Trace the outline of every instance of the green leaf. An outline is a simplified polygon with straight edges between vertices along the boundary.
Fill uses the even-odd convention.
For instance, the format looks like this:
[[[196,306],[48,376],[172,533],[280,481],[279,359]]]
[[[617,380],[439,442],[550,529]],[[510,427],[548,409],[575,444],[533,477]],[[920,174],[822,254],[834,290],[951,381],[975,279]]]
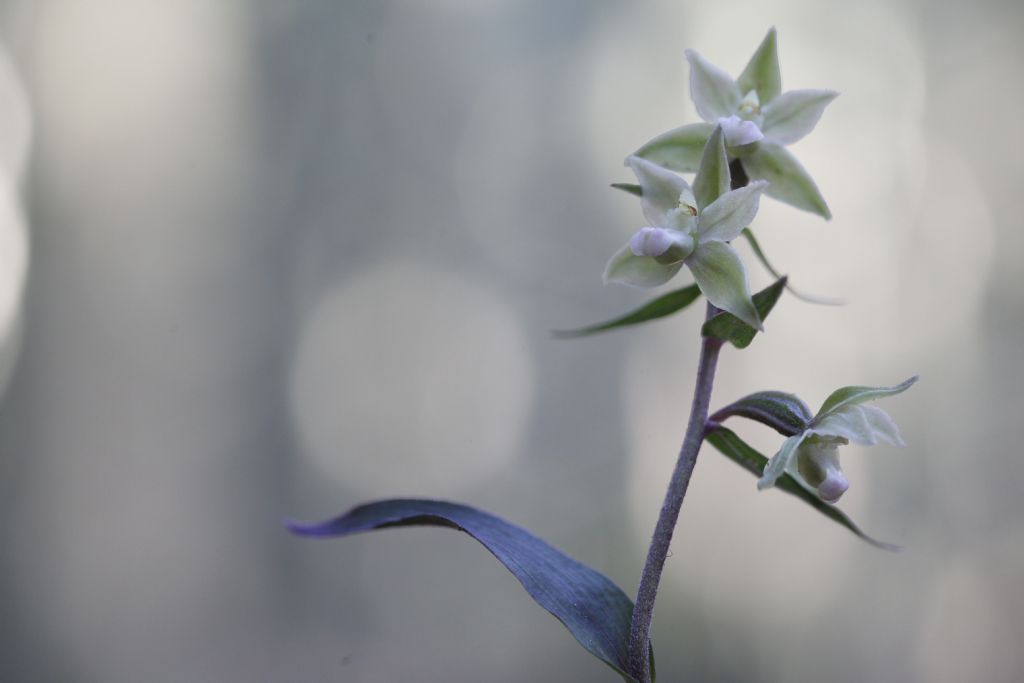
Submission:
[[[731,189],[731,179],[721,126],[715,126],[710,135],[704,148],[698,172],[694,180],[693,190],[699,211],[701,211]]]
[[[612,183],[610,187],[624,191],[637,197],[641,197],[643,193],[640,185],[628,183]]]
[[[712,241],[701,244],[685,262],[705,297],[715,306],[729,312],[746,323],[761,330],[761,322],[751,296],[743,262],[731,246],[723,242]]]
[[[704,122],[683,125],[658,136],[646,143],[636,151],[635,155],[677,172],[690,173],[697,171],[704,148],[713,128],[713,124]]]
[[[780,145],[768,139],[761,141],[757,151],[741,160],[749,178],[769,181],[765,194],[797,208],[814,213],[826,219],[831,219],[830,210],[812,178],[795,157]]]
[[[573,330],[557,330],[552,333],[558,338],[575,338],[613,329],[637,324],[665,317],[685,308],[700,296],[700,291],[698,285],[695,284],[667,293],[654,299],[637,309],[623,316],[601,323]]]
[[[607,264],[603,277],[606,284],[611,282],[646,288],[658,286],[667,282],[678,273],[682,266],[682,262],[666,265],[649,256],[638,256],[633,253],[628,243],[616,253]]]
[[[841,525],[869,544],[885,550],[896,551],[900,549],[898,546],[882,542],[867,535],[841,510],[821,500],[816,493],[790,474],[785,473],[777,480],[775,488],[779,489],[796,497],[833,521]],[[706,440],[715,448],[731,460],[759,478],[768,461],[766,457],[748,445],[732,431],[724,427],[718,426],[706,434]]]
[[[840,388],[829,395],[819,410],[815,418],[815,423],[819,422],[831,413],[847,407],[901,393],[909,388],[918,380],[918,376],[914,376],[893,387],[875,387],[851,386]]]
[[[491,514],[465,505],[435,500],[397,499],[373,502],[359,506],[334,519],[314,524],[288,523],[289,530],[300,536],[316,538],[342,537],[383,528],[402,526],[434,526],[452,528],[466,533],[482,544],[516,577],[534,601],[561,621],[583,647],[629,681],[635,680],[628,674],[628,644],[633,607],[631,599],[613,582],[595,570],[573,559],[524,529]]]
[[[826,106],[840,94],[832,90],[814,89],[789,91],[763,107],[764,120],[762,128],[763,133],[774,141],[786,145],[792,144],[804,137],[812,131],[820,119]]]
[[[706,121],[715,121],[721,117],[727,117],[735,113],[739,105],[742,95],[733,79],[723,70],[709,62],[698,53],[692,50],[686,50],[686,56],[691,66],[690,83],[690,93],[699,115]]]
[[[712,415],[709,420],[717,423],[734,416],[745,417],[762,423],[789,437],[800,433],[807,429],[813,418],[810,408],[796,395],[779,391],[762,391],[744,397],[722,408]]]
[[[702,328],[702,335],[706,337],[715,337],[731,343],[736,347],[742,349],[747,347],[752,341],[758,330],[729,312],[724,311],[717,314],[705,323]],[[786,277],[782,277],[771,285],[753,296],[753,304],[761,321],[765,320],[777,302],[786,283]]]
[[[762,265],[771,275],[777,279],[783,277],[769,262],[760,245],[756,239],[751,229],[748,227],[743,230],[741,234],[746,238],[756,258],[760,261]],[[810,303],[821,305],[837,306],[845,304],[842,300],[815,296],[805,294],[797,290],[787,281],[786,290],[797,298]]]
[[[756,90],[761,103],[767,103],[779,96],[781,92],[781,76],[778,57],[776,29],[772,26],[737,80],[737,84],[742,95],[746,95],[750,90]]]

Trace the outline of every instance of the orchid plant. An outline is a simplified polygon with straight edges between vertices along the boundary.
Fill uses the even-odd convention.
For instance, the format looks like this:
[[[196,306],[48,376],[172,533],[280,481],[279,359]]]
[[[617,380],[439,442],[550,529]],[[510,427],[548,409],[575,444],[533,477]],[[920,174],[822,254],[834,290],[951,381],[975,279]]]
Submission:
[[[830,211],[811,176],[784,147],[810,134],[836,93],[827,89],[782,92],[776,33],[772,28],[736,80],[698,54],[688,50],[691,95],[703,122],[688,124],[653,138],[625,159],[638,184],[612,184],[638,197],[645,222],[610,259],[604,273],[604,281],[642,287],[661,286],[686,269],[695,283],[662,295],[620,318],[556,335],[571,338],[643,323],[676,313],[703,296],[707,301],[693,402],[682,444],[651,541],[635,600],[602,574],[573,559],[531,533],[489,513],[457,503],[419,499],[384,500],[361,505],[336,518],[313,524],[289,523],[292,532],[307,537],[337,537],[393,526],[442,526],[461,530],[476,539],[513,573],[533,599],[562,622],[581,645],[627,681],[649,683],[656,678],[650,632],[659,583],[675,527],[701,445],[705,442],[757,477],[757,488],[783,490],[878,548],[895,548],[865,535],[835,504],[850,485],[840,466],[838,448],[849,443],[903,445],[901,434],[889,414],[867,402],[902,393],[916,381],[916,376],[894,387],[847,386],[832,393],[815,414],[794,394],[777,391],[755,392],[710,414],[711,393],[720,352],[727,342],[740,350],[752,343],[788,283],[784,276],[757,294],[751,294],[744,262],[730,243],[742,234],[750,240],[754,253],[774,275],[750,230],[763,194],[829,219]],[[765,457],[722,424],[734,416],[750,419],[772,428],[785,437],[773,457]],[[695,173],[691,185],[681,174]]]

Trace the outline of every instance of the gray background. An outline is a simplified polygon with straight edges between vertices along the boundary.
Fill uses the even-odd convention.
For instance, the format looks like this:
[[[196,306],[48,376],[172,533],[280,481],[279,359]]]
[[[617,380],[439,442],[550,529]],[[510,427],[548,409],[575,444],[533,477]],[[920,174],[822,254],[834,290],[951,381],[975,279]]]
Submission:
[[[467,501],[519,522],[632,590],[685,421],[693,377],[699,308],[650,326],[581,341],[553,341],[548,330],[607,319],[650,296],[599,282],[605,260],[643,223],[635,200],[606,186],[631,179],[621,160],[650,136],[697,118],[686,94],[686,46],[736,75],[770,24],[778,26],[785,87],[830,87],[842,92],[813,135],[793,147],[832,205],[831,223],[767,200],[755,225],[767,252],[803,289],[848,300],[844,308],[813,307],[785,297],[750,350],[724,352],[713,404],[765,387],[799,392],[813,406],[844,383],[892,384],[920,372],[919,386],[882,404],[900,423],[908,448],[846,448],[842,457],[853,486],[841,505],[871,533],[907,546],[902,555],[880,553],[778,492],[756,492],[753,478],[707,448],[699,463],[667,568],[655,626],[659,670],[664,681],[1012,681],[1023,676],[1024,467],[1019,456],[1022,308],[1022,12],[1009,2],[578,2],[523,0],[280,2],[97,0],[93,2],[7,2],[0,10],[3,43],[0,328],[8,379],[0,412],[0,668],[5,681],[614,681],[617,677],[585,653],[490,556],[462,535],[443,530],[394,530],[340,542],[299,541],[282,532],[282,519],[328,517],[366,499],[413,494]],[[741,432],[767,452],[780,440],[755,424]],[[743,252],[757,288],[770,278]],[[22,292],[25,234],[32,252]]]

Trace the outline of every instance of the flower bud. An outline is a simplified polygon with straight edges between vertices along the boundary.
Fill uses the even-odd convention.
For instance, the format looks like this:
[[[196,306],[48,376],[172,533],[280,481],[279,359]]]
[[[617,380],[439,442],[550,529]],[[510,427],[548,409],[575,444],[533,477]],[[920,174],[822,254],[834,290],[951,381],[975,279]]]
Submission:
[[[839,437],[820,436],[815,434],[810,436],[800,444],[797,454],[797,464],[799,473],[809,485],[817,489],[819,497],[826,502],[836,503],[849,487],[849,483],[839,465],[838,446],[847,443],[846,439]]]
[[[643,227],[629,241],[630,250],[636,255],[654,257],[659,263],[666,264],[678,263],[688,257],[693,251],[695,247],[695,241],[691,235],[670,229],[650,227]]]

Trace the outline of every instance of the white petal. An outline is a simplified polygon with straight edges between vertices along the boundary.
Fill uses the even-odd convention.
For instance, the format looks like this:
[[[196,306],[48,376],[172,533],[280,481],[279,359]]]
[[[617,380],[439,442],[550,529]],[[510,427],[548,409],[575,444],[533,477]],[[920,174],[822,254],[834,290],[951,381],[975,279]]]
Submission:
[[[640,157],[631,156],[626,159],[626,165],[632,169],[641,187],[641,207],[646,220],[656,227],[671,228],[677,227],[678,222],[671,213],[680,207],[681,201],[696,204],[690,186],[683,178],[671,171]]]
[[[862,445],[875,445],[879,443],[886,443],[894,445],[904,445],[897,426],[890,416],[878,407],[862,405],[849,405],[828,413],[820,420],[815,422],[812,431],[817,434],[842,437]]]
[[[819,121],[826,106],[838,96],[837,92],[829,90],[795,90],[784,93],[766,105],[762,111],[764,116],[763,131],[770,139],[785,145],[792,144],[810,133]]]
[[[699,115],[706,121],[713,122],[720,117],[728,116],[736,112],[742,96],[736,83],[728,74],[705,59],[698,53],[692,50],[686,50],[686,56],[691,66],[690,83],[690,93]]]
[[[760,478],[757,483],[757,487],[762,490],[773,486],[779,477],[785,473],[800,444],[806,437],[806,433],[800,433],[785,440],[780,449],[767,463]]]
[[[758,211],[761,193],[767,188],[768,183],[764,181],[756,181],[744,187],[727,192],[706,207],[698,218],[698,233],[702,241],[711,240],[727,242],[737,238],[744,228],[749,226]]]

